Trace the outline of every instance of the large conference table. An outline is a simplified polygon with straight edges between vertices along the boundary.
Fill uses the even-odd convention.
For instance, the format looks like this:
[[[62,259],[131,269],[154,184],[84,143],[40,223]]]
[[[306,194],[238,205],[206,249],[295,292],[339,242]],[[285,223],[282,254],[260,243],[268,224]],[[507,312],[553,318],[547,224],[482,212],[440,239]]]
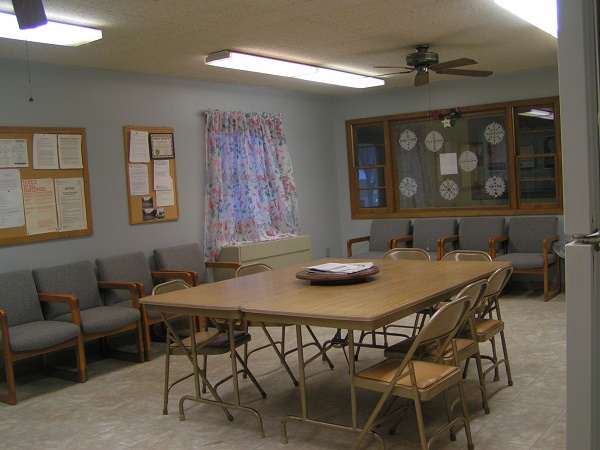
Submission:
[[[477,280],[488,277],[498,269],[511,265],[507,262],[419,261],[373,260],[380,272],[358,283],[344,284],[317,284],[295,278],[296,274],[304,269],[307,264],[299,264],[285,268],[244,277],[204,284],[193,288],[141,299],[141,303],[149,310],[164,314],[173,313],[213,317],[233,320],[245,317],[249,320],[260,322],[278,322],[296,325],[302,416],[286,416],[282,422],[282,442],[287,442],[285,424],[291,419],[315,425],[359,431],[355,413],[357,405],[351,390],[352,427],[309,419],[306,392],[305,362],[302,346],[302,335],[301,326],[315,326],[349,330],[347,342],[349,354],[354,355],[354,331],[374,331],[455,295],[465,286]],[[237,378],[234,376],[235,406],[240,408]],[[327,262],[350,262],[344,259],[325,259],[310,262],[315,265]],[[349,360],[350,375],[355,372],[354,360],[351,356]],[[235,358],[232,358],[232,372],[236,371]],[[262,432],[262,425],[259,417],[259,436]]]

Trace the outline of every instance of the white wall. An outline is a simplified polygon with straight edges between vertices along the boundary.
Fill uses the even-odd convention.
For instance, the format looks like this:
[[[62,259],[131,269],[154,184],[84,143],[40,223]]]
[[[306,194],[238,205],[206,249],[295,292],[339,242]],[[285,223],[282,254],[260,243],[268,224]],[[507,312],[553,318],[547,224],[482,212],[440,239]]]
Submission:
[[[345,241],[350,238],[369,234],[370,220],[351,220],[345,132],[345,121],[353,119],[403,113],[433,110],[439,110],[474,105],[553,96],[558,96],[558,75],[556,67],[505,74],[496,74],[487,78],[462,78],[458,77],[454,80],[442,82],[434,82],[427,86],[417,88],[409,87],[393,91],[383,91],[375,93],[342,97],[336,100],[334,115],[334,126],[335,146],[338,180],[338,188],[340,223],[340,255],[345,255]],[[559,221],[559,230],[563,229],[561,215]]]
[[[202,242],[204,233],[204,110],[209,109],[280,112],[296,177],[300,209],[301,233],[312,236],[313,258],[324,256],[326,247],[339,247],[336,173],[330,169],[335,165],[332,113],[333,109],[330,97],[277,90],[105,71],[88,70],[45,65],[31,65],[31,74],[33,102],[29,102],[26,63],[0,60],[0,126],[84,127],[86,131],[94,235],[86,237],[0,247],[0,272],[53,265],[140,250],[150,255],[154,248],[190,242]],[[180,212],[179,221],[136,225],[129,225],[123,140],[123,129],[125,125],[174,127]]]

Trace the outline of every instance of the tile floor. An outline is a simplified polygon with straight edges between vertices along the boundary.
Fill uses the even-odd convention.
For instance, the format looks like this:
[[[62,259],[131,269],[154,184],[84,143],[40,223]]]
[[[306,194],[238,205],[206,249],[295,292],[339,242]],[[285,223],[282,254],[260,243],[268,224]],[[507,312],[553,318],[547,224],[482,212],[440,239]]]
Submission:
[[[350,448],[355,437],[353,433],[316,427],[291,421],[288,425],[289,444],[280,443],[280,421],[286,414],[300,414],[299,389],[294,387],[270,350],[262,350],[251,357],[251,368],[269,396],[263,400],[249,380],[242,380],[240,389],[243,402],[259,411],[262,416],[266,436],[261,439],[257,435],[255,418],[250,413],[232,411],[235,419],[230,423],[219,409],[191,402],[185,402],[186,421],[179,421],[176,405],[180,396],[193,391],[191,378],[173,390],[168,415],[162,415],[162,390],[164,363],[162,344],[155,343],[153,361],[141,364],[111,359],[99,359],[88,363],[89,382],[78,384],[36,374],[17,378],[18,405],[0,405],[0,448],[5,450],[28,449],[287,449],[331,449]],[[489,450],[564,449],[566,420],[565,303],[563,294],[545,304],[541,293],[521,291],[507,294],[501,298],[514,382],[512,388],[506,385],[506,374],[502,371],[499,383],[488,379],[491,414],[484,414],[478,394],[474,391],[468,396],[473,438],[476,448]],[[310,415],[348,425],[350,404],[345,360],[341,349],[332,349],[330,356],[336,367],[332,370],[319,360],[308,367],[307,376]],[[408,449],[419,448],[415,414],[408,413],[394,435],[381,433],[388,449]],[[426,424],[444,422],[443,401],[436,399],[425,405]],[[376,393],[359,391],[358,404],[364,410],[360,419],[362,424],[378,398]],[[445,435],[433,448],[466,449],[466,441],[462,429],[454,443]],[[381,350],[363,349],[357,366],[359,370],[381,359]],[[218,356],[210,360],[209,375],[230,368],[227,356]],[[189,363],[182,357],[174,357],[172,366],[174,375],[187,373]],[[218,388],[223,399],[232,399],[230,383]],[[466,387],[475,383],[476,369],[471,364]],[[318,334],[323,340],[331,337],[332,330],[318,329]],[[360,448],[380,448],[371,437]],[[253,344],[264,341],[261,330],[255,330]],[[297,359],[293,355],[287,359],[297,374]],[[289,328],[289,341],[294,342],[293,328]]]

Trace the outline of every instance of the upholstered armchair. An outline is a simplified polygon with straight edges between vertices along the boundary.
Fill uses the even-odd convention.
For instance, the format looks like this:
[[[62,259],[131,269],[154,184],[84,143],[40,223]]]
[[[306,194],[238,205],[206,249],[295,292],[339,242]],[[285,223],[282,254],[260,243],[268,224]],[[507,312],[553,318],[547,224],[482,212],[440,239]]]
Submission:
[[[140,362],[144,362],[141,315],[138,301],[126,307],[111,306],[104,303],[101,294],[101,289],[117,289],[131,292],[136,289],[132,284],[120,283],[100,283],[97,278],[96,272],[92,263],[86,260],[68,264],[33,270],[33,275],[37,289],[42,299],[78,301],[80,312],[80,326],[82,335],[85,342],[99,339],[103,350],[108,350],[107,337],[127,332],[132,333],[135,337],[137,350],[134,359]],[[42,306],[45,320],[57,322],[66,322],[70,320],[69,308],[65,304],[53,303],[46,303]],[[132,359],[132,355],[114,351],[106,353],[126,359]]]
[[[408,235],[392,239],[391,246],[393,248],[397,247],[404,243],[408,244],[409,247],[422,249],[429,253],[431,260],[437,260],[442,258],[441,250],[449,251],[453,248],[451,243],[444,244],[444,240],[450,236],[456,235],[456,219],[452,218],[418,218],[413,221],[413,228],[412,235]]]
[[[494,260],[501,261],[510,261],[513,265],[513,273],[536,274],[543,274],[543,286],[545,301],[548,301],[559,293],[561,289],[560,258],[552,250],[553,243],[559,240],[557,229],[558,218],[551,216],[538,216],[534,217],[512,217],[509,222],[508,234],[491,240],[491,255]],[[549,273],[551,268],[555,269],[556,282],[553,290],[550,292],[549,281]],[[498,254],[495,249],[498,244],[502,244],[503,254]]]
[[[411,228],[410,219],[374,219],[371,223],[370,234],[367,236],[352,238],[347,241],[347,254],[349,258],[380,259],[391,247],[391,240],[403,236],[409,235]],[[354,255],[352,251],[352,245],[361,242],[368,242],[369,248],[368,252]]]
[[[486,252],[491,255],[491,239],[496,238],[505,234],[505,221],[504,217],[464,217],[460,219],[458,226],[458,234],[442,238],[438,249],[441,260],[447,252],[448,243],[452,243],[452,250],[474,250]]]
[[[83,340],[80,333],[80,314],[77,299],[55,299],[66,312],[65,320],[60,322],[44,320],[40,300],[45,304],[52,300],[47,297],[39,298],[31,272],[27,269],[8,273],[0,274],[0,347],[4,362],[8,392],[0,394],[0,402],[12,405],[17,404],[14,364],[19,361],[71,347],[75,349],[77,364],[77,373],[55,370],[50,370],[50,374],[66,379],[84,383],[87,378]]]

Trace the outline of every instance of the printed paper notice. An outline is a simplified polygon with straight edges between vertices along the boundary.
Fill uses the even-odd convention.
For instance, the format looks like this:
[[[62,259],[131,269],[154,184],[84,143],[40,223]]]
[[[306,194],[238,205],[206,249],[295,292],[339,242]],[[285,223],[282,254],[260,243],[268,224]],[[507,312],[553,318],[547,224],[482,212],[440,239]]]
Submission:
[[[83,178],[63,178],[61,179],[55,179],[55,185],[56,201],[58,213],[58,221],[59,231],[67,231],[87,229],[87,224]]]
[[[166,190],[164,191],[156,191],[156,201],[157,207],[172,206],[175,204],[174,195],[174,191],[172,190]]]
[[[154,190],[157,191],[168,190],[172,190],[172,182],[171,177],[169,172],[170,166],[170,160],[154,160]]]
[[[25,225],[23,201],[21,186],[20,173],[18,169],[9,169],[5,170],[0,170],[0,228],[7,228],[20,227]]]
[[[129,162],[136,163],[148,163],[150,160],[150,150],[148,138],[149,132],[132,130],[130,131],[129,154]]]
[[[439,155],[440,159],[440,175],[447,175],[458,174],[457,155],[456,153],[448,153]]]
[[[73,135],[58,135],[58,149],[60,168],[63,169],[76,169],[83,168],[82,154],[81,149],[81,135],[71,134]]]
[[[23,196],[27,234],[33,235],[58,231],[58,229],[55,198],[53,180],[49,178],[47,179],[34,179],[22,181],[23,191]]]
[[[148,166],[145,164],[129,164],[129,173],[130,191],[130,195],[134,196],[137,195],[148,195],[149,191],[148,170]]]
[[[33,165],[34,169],[59,169],[58,157],[57,134],[34,134],[33,145]]]
[[[27,143],[26,139],[0,139],[0,168],[14,168],[29,167],[27,148]]]

